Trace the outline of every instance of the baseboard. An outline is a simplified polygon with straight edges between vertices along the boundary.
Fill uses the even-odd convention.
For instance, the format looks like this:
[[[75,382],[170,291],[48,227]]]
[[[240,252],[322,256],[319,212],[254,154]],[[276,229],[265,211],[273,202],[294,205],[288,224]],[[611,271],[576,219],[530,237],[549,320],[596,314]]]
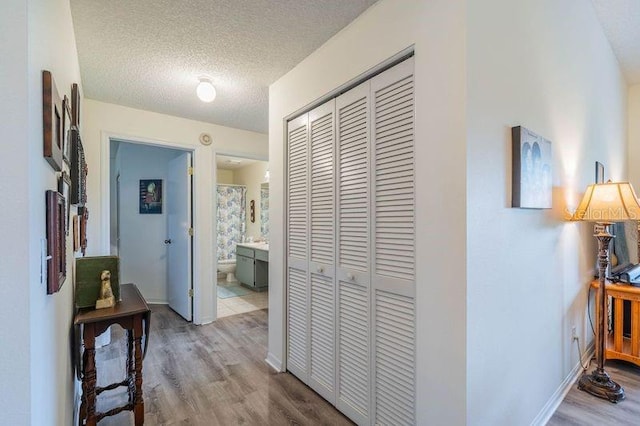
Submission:
[[[282,361],[277,358],[276,356],[271,353],[268,353],[267,357],[265,360],[266,363],[277,372],[282,372]]]
[[[593,341],[587,348],[580,362],[576,364],[567,377],[563,381],[530,425],[535,426],[542,426],[546,425],[564,399],[567,394],[570,390],[575,382],[583,372],[582,364],[590,360],[595,350]]]
[[[167,305],[168,305],[168,301],[164,300],[156,299],[146,299],[146,302],[149,304]]]

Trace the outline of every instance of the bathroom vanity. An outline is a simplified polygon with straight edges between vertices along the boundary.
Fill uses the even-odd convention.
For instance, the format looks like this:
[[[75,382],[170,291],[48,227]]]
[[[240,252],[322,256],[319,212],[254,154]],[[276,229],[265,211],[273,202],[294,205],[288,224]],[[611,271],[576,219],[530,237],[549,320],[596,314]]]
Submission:
[[[268,243],[242,243],[236,245],[236,279],[242,284],[255,290],[260,291],[268,289]]]

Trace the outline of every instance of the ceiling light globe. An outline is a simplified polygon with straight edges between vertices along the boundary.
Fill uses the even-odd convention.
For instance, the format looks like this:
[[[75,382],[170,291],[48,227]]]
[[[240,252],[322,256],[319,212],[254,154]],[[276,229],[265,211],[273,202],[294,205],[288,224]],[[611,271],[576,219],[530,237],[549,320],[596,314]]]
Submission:
[[[212,102],[216,97],[216,90],[211,81],[205,79],[201,79],[199,84],[198,84],[196,92],[199,99],[204,102],[208,103]]]

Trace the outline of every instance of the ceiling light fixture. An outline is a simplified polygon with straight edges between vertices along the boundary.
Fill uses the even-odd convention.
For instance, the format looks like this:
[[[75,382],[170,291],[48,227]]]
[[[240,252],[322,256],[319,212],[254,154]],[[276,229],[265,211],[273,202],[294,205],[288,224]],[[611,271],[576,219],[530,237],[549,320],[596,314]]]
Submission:
[[[204,77],[199,77],[199,83],[196,92],[199,99],[204,102],[209,103],[213,101],[216,97],[216,90],[210,78],[202,76]]]

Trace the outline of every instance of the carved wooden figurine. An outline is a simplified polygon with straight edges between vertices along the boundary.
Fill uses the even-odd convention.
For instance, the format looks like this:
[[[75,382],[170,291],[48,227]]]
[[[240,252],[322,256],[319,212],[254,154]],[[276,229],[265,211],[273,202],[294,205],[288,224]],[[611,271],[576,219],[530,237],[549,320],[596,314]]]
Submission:
[[[111,274],[109,270],[103,270],[101,273],[101,283],[100,298],[96,302],[95,308],[98,309],[113,307],[115,304],[115,298],[114,298],[110,282]]]

